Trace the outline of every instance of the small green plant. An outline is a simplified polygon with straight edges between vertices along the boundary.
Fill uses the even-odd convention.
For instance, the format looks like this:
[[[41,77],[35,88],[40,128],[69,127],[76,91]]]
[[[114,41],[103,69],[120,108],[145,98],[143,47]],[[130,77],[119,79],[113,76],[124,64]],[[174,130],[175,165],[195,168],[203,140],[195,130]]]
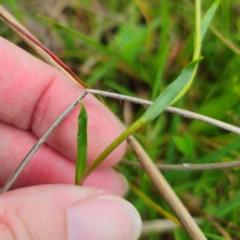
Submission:
[[[86,169],[87,120],[83,105],[79,118],[85,124],[79,124],[78,140],[78,159],[75,183],[81,183],[88,174],[122,141],[136,131],[135,136],[144,147],[156,164],[169,165],[176,165],[185,171],[174,172],[168,171],[164,172],[164,176],[177,194],[189,209],[191,214],[203,218],[200,226],[206,237],[210,239],[228,239],[238,239],[240,235],[237,227],[240,223],[238,216],[239,202],[239,168],[199,172],[186,171],[197,164],[210,168],[206,163],[219,164],[224,168],[239,158],[239,138],[234,134],[227,133],[224,129],[239,134],[239,128],[215,121],[217,128],[202,122],[188,120],[177,115],[162,112],[171,104],[238,126],[240,122],[239,95],[239,61],[240,51],[236,46],[239,39],[238,8],[240,3],[236,0],[229,1],[195,0],[195,11],[191,1],[137,1],[123,1],[118,6],[115,0],[102,3],[103,11],[92,10],[96,13],[89,12],[89,1],[84,1],[67,6],[76,14],[61,13],[68,19],[65,24],[52,16],[41,17],[42,22],[61,43],[64,49],[56,54],[82,77],[91,88],[109,89],[122,94],[156,100],[148,109],[132,106],[133,116],[125,111],[125,103],[123,103],[123,120],[129,117],[130,127],[105,150],[90,167]],[[148,177],[137,164],[130,168],[120,164],[118,168],[144,195],[148,196],[163,208],[165,212],[170,212],[170,208],[159,196]],[[161,218],[160,214],[139,195],[135,198],[134,191],[130,192],[127,197],[136,207],[141,214],[143,220]],[[11,1],[10,8],[19,19],[25,19],[26,12],[23,14],[15,1]],[[173,239],[188,239],[184,230],[178,229],[170,232]],[[119,113],[120,102],[105,100],[115,113]],[[0,30],[6,38],[15,40],[6,28],[0,25]],[[155,240],[165,238],[160,234],[149,233],[147,239]],[[133,163],[134,156],[129,150],[126,156],[128,165]],[[82,27],[87,31],[77,29],[79,18],[84,19]],[[209,119],[201,116],[197,119],[209,123]],[[201,49],[203,59],[199,65]],[[190,163],[185,163],[186,157]],[[181,116],[185,116],[183,111]]]
[[[127,129],[107,147],[92,164],[88,168],[82,176],[79,182],[80,186],[83,182],[89,175],[113,150],[129,136],[132,134],[145,124],[150,121],[155,119],[160,113],[164,111],[166,107],[170,105],[174,100],[178,98],[186,88],[188,84],[192,79],[194,73],[199,60],[196,60],[191,63],[185,68],[177,79],[162,92],[156,100],[142,116]]]

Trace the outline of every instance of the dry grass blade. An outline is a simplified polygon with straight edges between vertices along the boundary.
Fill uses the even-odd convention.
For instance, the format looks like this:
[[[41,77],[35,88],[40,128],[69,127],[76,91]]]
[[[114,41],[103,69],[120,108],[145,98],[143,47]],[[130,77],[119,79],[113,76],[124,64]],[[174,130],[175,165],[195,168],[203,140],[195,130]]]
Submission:
[[[234,222],[229,222],[225,220],[218,218],[212,215],[207,212],[206,212],[201,209],[200,209],[192,206],[186,205],[187,209],[191,210],[191,212],[195,213],[202,216],[202,217],[207,219],[208,221],[209,219],[210,218],[219,225],[221,224],[221,226],[225,229],[229,228],[230,229],[235,231],[240,232],[240,228],[237,226],[232,223]]]
[[[216,222],[211,216],[207,215],[206,214],[206,218],[216,229],[226,240],[232,240],[231,236],[227,233],[227,231]]]
[[[189,213],[174,192],[165,179],[156,167],[152,161],[146,153],[141,146],[133,137],[129,137],[127,141],[132,148],[138,160],[152,181],[163,198],[167,202],[190,237],[191,239],[196,240],[206,240],[206,238],[202,232],[192,218]]]
[[[218,31],[213,27],[210,27],[211,30],[214,35],[226,46],[237,55],[240,56],[240,49],[237,48],[232,42],[228,40]]]
[[[173,222],[167,219],[157,219],[155,220],[147,220],[143,221],[142,232],[141,230],[141,235],[149,235],[149,233],[161,233],[170,232],[179,227]],[[195,218],[193,218],[196,223],[199,223],[199,219]]]
[[[67,116],[74,108],[77,104],[78,104],[79,100],[83,99],[87,94],[87,91],[84,91],[74,102],[67,107],[64,111],[54,122],[47,130],[32,148],[28,153],[24,159],[22,161],[18,167],[12,175],[8,180],[0,192],[1,193],[5,192],[10,189],[10,188],[20,174],[32,157],[42,145],[46,140],[52,133],[57,127]]]
[[[170,170],[177,171],[196,170],[211,170],[224,169],[238,167],[240,166],[240,160],[236,161],[219,163],[215,163],[197,164],[184,163],[182,164],[155,164],[156,167],[160,170]],[[126,161],[122,160],[120,163],[130,166],[132,166],[141,167],[141,166],[138,162]]]
[[[141,191],[136,187],[133,184],[129,183],[130,190],[137,196],[144,201],[144,203],[151,207],[152,208],[157,212],[163,216],[167,218],[176,224],[180,227],[182,228],[181,224],[180,223],[176,218],[166,211],[159,205],[157,204]]]
[[[55,55],[46,47],[40,42],[22,25],[17,20],[17,19],[0,4],[0,19],[3,21],[14,31],[36,52],[42,59],[54,67],[58,69],[70,78],[71,80],[76,81],[82,85],[82,86],[87,87],[87,86],[83,81],[79,79],[75,73],[67,66]]]
[[[186,110],[174,107],[168,107],[164,110],[167,111],[167,112],[177,114],[186,118],[188,118],[204,122],[218,127],[223,129],[237,134],[240,135],[240,128],[235,126],[215,119],[196,113]],[[148,106],[152,105],[153,102],[151,101],[138,98],[110,92],[92,89],[88,89],[88,92],[102,96],[107,97],[113,98],[125,101],[129,101],[134,103]]]
[[[129,136],[148,122],[153,120],[159,116],[165,109],[169,105],[185,91],[187,84],[191,81],[196,68],[198,63],[201,60],[199,59],[191,62],[184,68],[176,79],[158,96],[153,104],[143,113],[141,117],[136,120],[130,127],[125,130],[102,151],[89,167],[85,171],[80,179],[78,184],[81,185],[96,168],[100,164],[101,164],[108,155],[120,144]]]

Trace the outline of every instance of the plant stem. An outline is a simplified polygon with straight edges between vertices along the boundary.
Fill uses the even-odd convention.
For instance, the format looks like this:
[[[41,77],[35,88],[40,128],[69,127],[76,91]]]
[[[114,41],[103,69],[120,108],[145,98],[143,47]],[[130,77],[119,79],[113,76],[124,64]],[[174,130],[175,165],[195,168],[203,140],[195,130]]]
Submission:
[[[87,87],[87,86],[82,80],[78,78],[76,74],[64,63],[53,53],[45,46],[32,35],[25,27],[21,25],[17,19],[0,4],[0,19],[1,19],[14,31],[23,39],[26,43],[48,63],[61,71],[71,79],[71,80],[76,81],[80,84],[85,87]]]
[[[18,167],[8,180],[4,186],[1,190],[0,193],[6,192],[12,185],[25,167],[32,157],[42,145],[46,140],[52,133],[57,127],[67,116],[74,108],[78,103],[78,102],[86,96],[88,92],[85,90],[73,103],[69,105],[66,109],[54,122],[43,135],[32,148],[28,153],[24,159],[22,161]]]
[[[176,80],[169,85],[157,98],[155,102],[145,112],[142,116],[127,129],[108,146],[97,158],[87,169],[82,176],[78,184],[81,185],[88,176],[113,150],[129,136],[137,130],[143,125],[148,122],[156,118],[159,114],[163,112],[170,103],[180,94],[182,90],[191,79],[191,77],[195,68],[198,63],[198,60],[195,61],[186,66]]]
[[[194,49],[193,60],[195,60],[199,58],[200,57],[201,45],[201,0],[195,0],[195,26],[194,43]]]
[[[90,174],[105,158],[119,145],[129,136],[136,131],[144,124],[146,123],[140,119],[134,123],[120,135],[100,154],[97,158],[86,170],[83,174],[78,183],[78,185],[82,185],[85,180]]]
[[[195,21],[194,40],[194,48],[193,57],[193,61],[198,59],[200,58],[201,44],[201,0],[195,0]],[[174,99],[170,105],[174,104],[174,103],[182,97],[187,91],[190,87],[196,74],[198,68],[198,64],[197,64],[193,72],[191,79],[186,85],[180,94]]]
[[[159,170],[163,170],[182,171],[192,171],[196,170],[200,171],[209,170],[215,170],[231,168],[240,167],[240,160],[236,160],[238,161],[225,162],[221,163],[214,163],[196,164],[187,163],[179,164],[155,164],[155,165]],[[134,162],[130,161],[122,160],[120,163],[130,166],[132,166],[141,167],[141,166],[138,162]]]
[[[182,227],[182,226],[178,219],[166,211],[159,205],[157,204],[141,191],[136,187],[130,183],[129,184],[130,190],[137,196],[141,199],[149,206],[154,209],[158,212],[163,216],[169,219],[179,226],[181,229]]]
[[[158,191],[163,198],[168,204],[177,217],[179,221],[190,237],[191,239],[196,240],[207,240],[206,238],[192,218],[189,213],[184,206],[172,189],[161,173],[156,167],[153,162],[149,157],[141,146],[134,138],[130,136],[127,141],[132,148],[136,157],[149,177],[156,187]]]
[[[222,34],[213,27],[210,27],[211,30],[214,35],[227,47],[233,52],[237,55],[240,56],[240,49],[230,41],[225,38]]]
[[[240,135],[240,128],[235,126],[215,119],[196,113],[186,110],[174,107],[168,107],[164,110],[167,111],[167,112],[177,114],[184,117],[184,118],[188,118],[204,122],[234,133]],[[129,101],[134,103],[136,104],[140,104],[149,106],[153,104],[153,102],[151,101],[133,97],[128,96],[120,94],[104,91],[92,89],[91,89],[86,90],[90,93],[99,95],[101,96],[113,98],[125,101]]]

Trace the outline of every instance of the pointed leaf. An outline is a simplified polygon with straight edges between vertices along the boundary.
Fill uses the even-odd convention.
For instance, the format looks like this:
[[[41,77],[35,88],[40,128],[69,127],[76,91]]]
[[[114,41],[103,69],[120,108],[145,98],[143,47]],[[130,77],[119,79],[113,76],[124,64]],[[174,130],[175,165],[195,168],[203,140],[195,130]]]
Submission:
[[[200,59],[199,59],[192,62],[185,68],[177,79],[165,89],[151,106],[143,115],[143,116],[136,121],[127,129],[114,140],[97,158],[86,170],[77,184],[81,185],[89,175],[107,156],[121,143],[129,136],[137,130],[142,126],[148,121],[152,120],[158,116],[166,107],[170,105],[175,98],[182,92],[182,90],[191,79],[193,75],[195,69]]]
[[[199,59],[190,63],[187,67],[183,69],[181,73],[174,82],[169,85],[158,97],[155,101],[144,114],[141,118],[144,122],[150,121],[156,118],[167,106],[171,105],[174,100],[175,99],[180,95],[184,89],[184,88],[191,80],[195,70],[195,68],[200,60],[201,59]]]
[[[86,110],[82,102],[80,102],[81,107],[81,111],[78,118],[78,125],[77,144],[77,161],[76,165],[75,184],[77,184],[78,183],[80,178],[84,172],[86,168],[87,158],[87,120],[88,118]]]
[[[32,49],[36,52],[47,62],[51,65],[62,71],[62,72],[73,80],[77,81],[79,83],[86,88],[89,87],[80,79],[79,79],[77,75],[49,49],[45,46],[39,41],[24,27],[0,4],[0,19],[2,20],[20,36]]]
[[[217,9],[219,4],[219,0],[215,0],[215,1],[208,10],[205,14],[203,18],[202,17],[201,30],[201,38],[202,40],[204,36],[208,27],[209,27],[211,21]]]
[[[177,148],[185,157],[189,157],[193,151],[194,149],[194,145],[193,140],[191,136],[187,134],[185,134],[181,136],[177,136],[173,137],[173,140]]]
[[[98,50],[98,52],[102,52],[102,53],[110,56],[114,59],[124,63],[126,63],[133,69],[131,70],[137,71],[137,67],[135,62],[131,61],[127,61],[129,60],[126,58],[120,53],[116,51],[109,49],[108,47],[101,44],[93,40],[89,37],[79,32],[78,32],[71,28],[61,24],[58,22],[46,17],[41,16],[41,19],[45,20],[63,29],[81,39],[86,43],[90,45]]]

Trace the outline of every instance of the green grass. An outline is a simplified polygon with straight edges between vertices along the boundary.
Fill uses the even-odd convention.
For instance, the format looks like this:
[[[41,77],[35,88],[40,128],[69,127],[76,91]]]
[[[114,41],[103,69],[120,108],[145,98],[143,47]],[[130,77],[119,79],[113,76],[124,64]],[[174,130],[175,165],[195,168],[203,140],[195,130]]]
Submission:
[[[67,4],[60,13],[46,12],[47,7],[35,4],[30,1],[23,1],[20,6],[16,0],[10,1],[0,1],[6,6],[25,24],[30,21],[45,31],[35,27],[30,30],[88,84],[95,89],[110,90],[120,93],[154,100],[179,74],[184,67],[191,61],[193,52],[194,7],[191,1],[153,1],[142,7],[136,3],[146,1],[99,1],[100,5],[93,4],[93,0],[77,1],[73,4]],[[239,137],[210,125],[196,121],[192,121],[169,113],[164,113],[160,117],[139,130],[135,135],[154,161],[168,163],[200,163],[230,161],[239,159]],[[208,29],[204,38],[201,54],[204,58],[200,63],[196,77],[191,87],[185,96],[174,105],[193,111],[239,126],[240,122],[240,70],[240,58],[237,52],[227,46],[223,40]],[[211,170],[212,171],[177,172],[163,171],[165,176],[185,205],[189,205],[195,209],[200,209],[228,222],[232,222],[236,225],[240,226],[239,209],[240,201],[239,197],[240,175],[239,169]],[[220,32],[224,39],[238,47],[240,42],[240,23],[239,12],[240,4],[238,0],[222,0],[216,14],[211,23],[216,30]],[[163,201],[144,172],[138,168],[119,165],[118,169],[145,194],[169,212],[169,207]],[[125,103],[121,104],[117,101],[105,99],[107,103],[121,120],[130,117],[131,124],[144,113],[145,108],[131,104],[133,115],[127,116],[127,112],[123,111]],[[141,214],[143,220],[150,219],[162,218],[158,213],[129,191],[127,199],[133,203]],[[141,238],[150,240],[165,239],[188,239],[182,230],[175,230],[164,235],[154,234]],[[221,239],[221,235],[217,231],[206,219],[202,218],[201,229],[208,234],[209,239]],[[0,27],[0,35],[19,45],[26,47],[19,38],[14,34],[1,22]],[[37,18],[38,14],[54,20],[79,33],[78,37],[41,18]],[[240,233],[222,225],[227,232],[235,239],[240,239]],[[201,5],[204,14],[214,1],[204,0]],[[133,153],[129,150],[125,158],[129,160],[135,160]],[[196,211],[190,210],[192,215],[201,217]],[[190,143],[191,151],[187,151]]]

